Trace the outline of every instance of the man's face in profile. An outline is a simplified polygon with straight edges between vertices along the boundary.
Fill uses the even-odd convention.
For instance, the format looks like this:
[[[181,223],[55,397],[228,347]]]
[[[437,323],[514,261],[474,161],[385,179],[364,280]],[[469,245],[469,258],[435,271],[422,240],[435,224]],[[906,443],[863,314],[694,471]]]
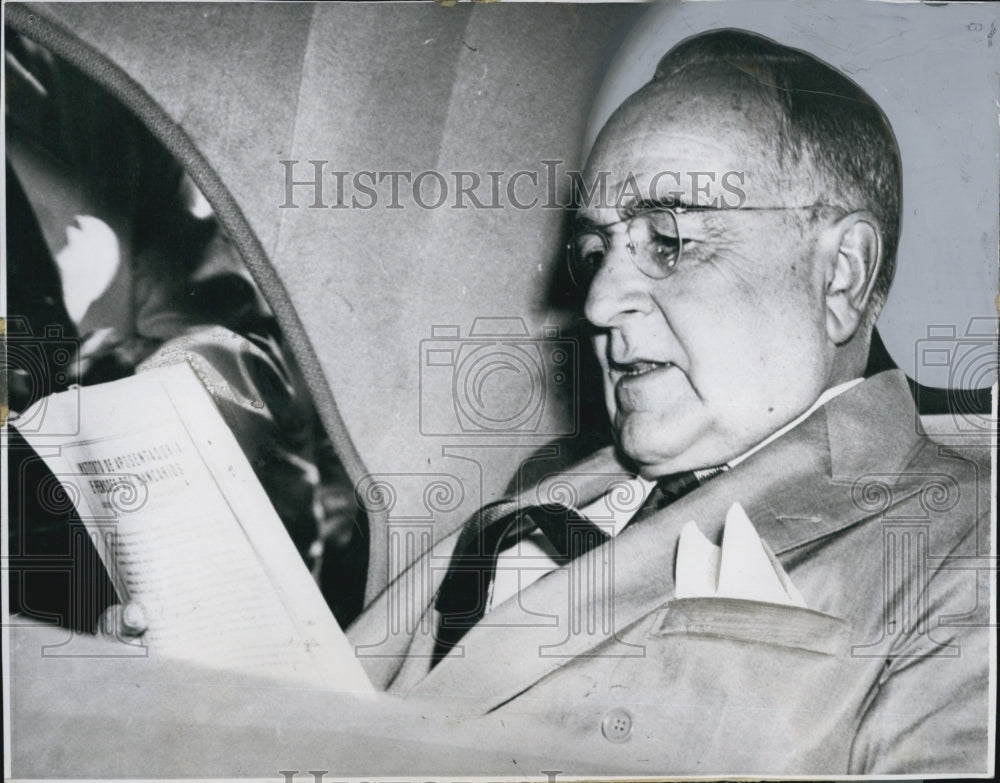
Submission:
[[[628,192],[620,204],[597,204],[579,210],[579,223],[605,226],[607,253],[588,291],[584,311],[596,330],[594,343],[603,371],[606,400],[620,446],[648,476],[723,463],[748,449],[805,410],[830,383],[834,350],[825,330],[824,290],[828,249],[818,240],[822,224],[807,207],[823,201],[822,192],[807,162],[781,170],[774,142],[777,131],[775,113],[749,89],[749,78],[719,69],[653,83],[627,101],[603,129],[586,168],[587,182],[594,182],[601,172],[608,172],[608,192],[616,195],[628,176],[633,175],[642,199],[650,199],[650,185],[658,172],[678,172],[680,177],[660,176],[654,197],[680,192],[679,202],[711,205],[716,197],[735,205],[734,192],[721,189],[725,172],[737,172],[743,177],[744,209],[680,212],[676,223],[683,241],[680,259],[670,275],[658,280],[637,268],[631,248],[653,240],[646,222],[620,223],[636,200]],[[697,179],[711,191],[701,196],[691,193],[691,172],[711,172]]]

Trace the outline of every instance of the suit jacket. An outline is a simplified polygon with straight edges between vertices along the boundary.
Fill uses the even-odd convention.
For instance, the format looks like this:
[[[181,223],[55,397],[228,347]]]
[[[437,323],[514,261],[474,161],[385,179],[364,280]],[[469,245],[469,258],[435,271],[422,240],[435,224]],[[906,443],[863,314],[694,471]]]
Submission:
[[[448,712],[478,722],[508,743],[558,748],[588,772],[671,774],[753,773],[792,774],[986,772],[987,759],[990,561],[989,465],[979,451],[941,448],[922,435],[902,372],[879,373],[827,403],[803,423],[736,467],[600,547],[543,577],[489,613],[436,668],[429,664],[438,618],[432,604],[457,536],[440,541],[371,605],[348,633],[375,684],[402,696],[438,699]],[[807,602],[807,609],[720,598],[674,599],[674,560],[680,528],[691,519],[717,543],[727,509],[738,500]],[[610,450],[603,450],[546,485],[588,503],[627,473]],[[531,487],[517,500],[525,505],[548,500]]]

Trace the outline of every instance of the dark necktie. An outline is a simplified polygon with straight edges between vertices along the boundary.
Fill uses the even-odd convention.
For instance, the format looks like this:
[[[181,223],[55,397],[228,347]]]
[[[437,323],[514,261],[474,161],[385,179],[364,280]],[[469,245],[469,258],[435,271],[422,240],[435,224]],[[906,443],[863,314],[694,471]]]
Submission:
[[[629,525],[641,522],[684,496],[711,478],[727,470],[729,465],[724,465],[695,471],[686,471],[668,475],[659,479],[639,509],[630,521]]]
[[[486,613],[500,553],[518,542],[524,535],[537,527],[546,537],[557,553],[556,560],[561,565],[603,544],[609,537],[608,533],[572,509],[557,505],[532,506],[519,509],[514,501],[502,501],[486,506],[461,532],[434,606],[441,615],[432,662],[435,666]],[[706,480],[725,470],[726,466],[716,468],[672,474],[659,479],[647,498],[626,526],[643,521],[690,492]]]
[[[555,550],[557,563],[565,563],[600,545],[609,537],[605,531],[571,509],[560,505],[532,506],[518,509],[515,501],[502,501],[487,506],[461,532],[435,603],[441,619],[437,632],[432,665],[436,665],[485,614],[489,604],[499,556],[501,552],[517,543],[524,535],[537,527],[541,530]]]

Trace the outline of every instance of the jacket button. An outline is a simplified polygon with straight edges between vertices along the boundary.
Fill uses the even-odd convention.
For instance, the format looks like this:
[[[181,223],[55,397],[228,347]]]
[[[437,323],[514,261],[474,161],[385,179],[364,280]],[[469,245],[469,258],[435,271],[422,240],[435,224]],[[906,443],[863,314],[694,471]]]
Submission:
[[[608,740],[612,742],[618,743],[626,741],[631,735],[633,727],[633,719],[630,713],[624,709],[618,708],[609,711],[603,718],[601,724],[601,730],[604,737]]]

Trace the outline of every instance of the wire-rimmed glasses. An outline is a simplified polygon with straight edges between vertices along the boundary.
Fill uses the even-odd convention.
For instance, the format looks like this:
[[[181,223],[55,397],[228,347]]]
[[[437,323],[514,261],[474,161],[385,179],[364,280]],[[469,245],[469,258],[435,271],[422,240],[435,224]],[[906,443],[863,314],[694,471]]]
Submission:
[[[626,224],[627,246],[632,262],[640,272],[652,279],[665,279],[674,273],[682,260],[684,241],[678,224],[677,215],[689,212],[731,212],[808,210],[832,205],[818,203],[805,206],[768,206],[723,208],[702,206],[655,206],[638,209],[623,219],[600,225],[586,223],[575,231],[567,246],[567,263],[571,279],[580,290],[586,291],[601,268],[610,245],[608,229],[618,225]]]

